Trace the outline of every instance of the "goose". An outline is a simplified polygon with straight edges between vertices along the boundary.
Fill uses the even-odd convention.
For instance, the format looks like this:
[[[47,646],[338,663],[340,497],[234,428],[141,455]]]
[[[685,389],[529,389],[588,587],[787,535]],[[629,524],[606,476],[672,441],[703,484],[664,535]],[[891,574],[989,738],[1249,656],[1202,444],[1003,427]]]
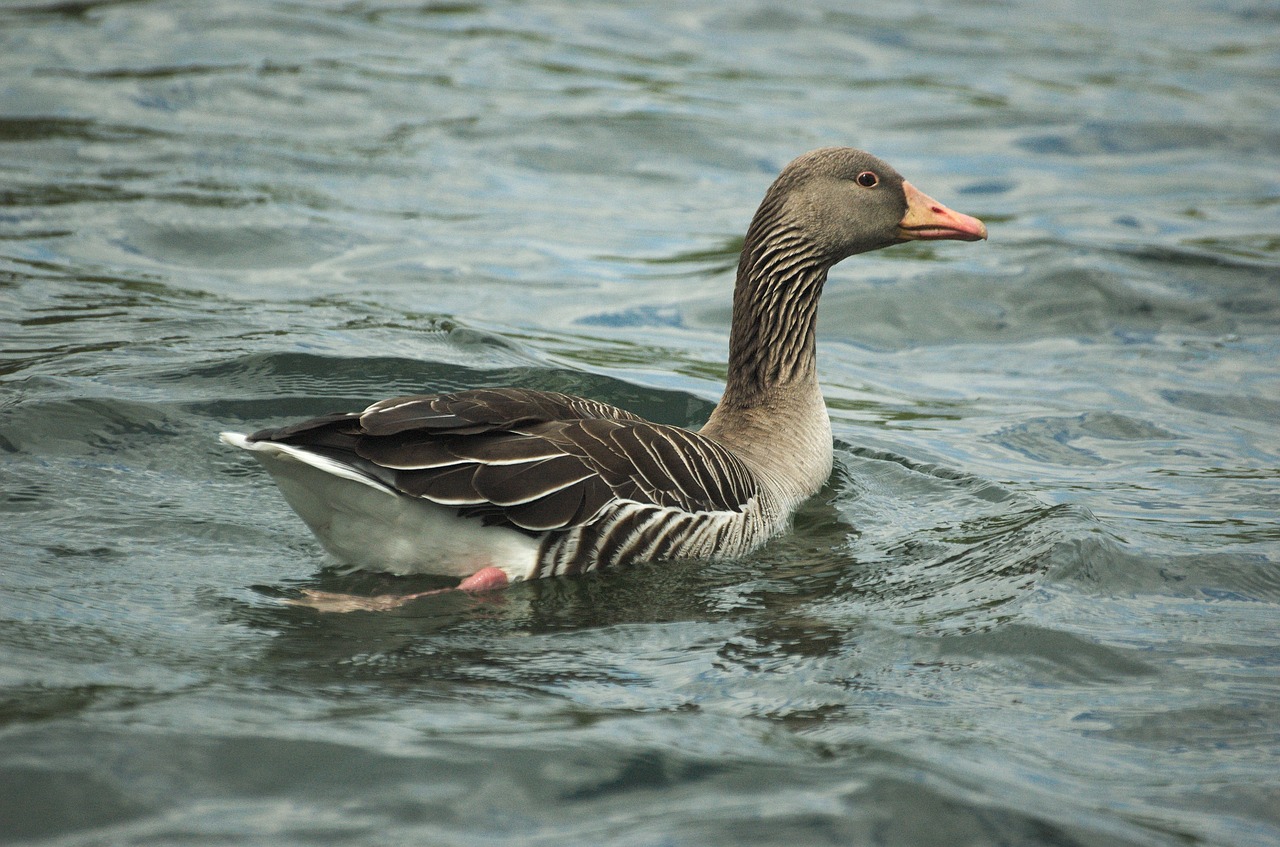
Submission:
[[[357,412],[339,412],[252,434],[222,432],[223,441],[251,452],[271,474],[284,497],[332,556],[351,567],[403,575],[423,573],[459,578],[457,590],[485,591],[523,580],[576,574],[666,558],[730,558],[745,555],[787,528],[797,506],[818,491],[832,472],[833,450],[829,417],[817,378],[815,334],[818,301],[831,267],[849,256],[914,240],[985,240],[988,230],[979,219],[953,211],[915,188],[887,163],[867,152],[844,146],[813,150],[789,163],[769,187],[749,226],[736,270],[725,389],[704,427],[697,431],[646,421],[633,413],[595,400],[522,388],[487,388],[383,400]],[[391,608],[437,591],[365,599],[313,591],[298,603],[330,611]]]

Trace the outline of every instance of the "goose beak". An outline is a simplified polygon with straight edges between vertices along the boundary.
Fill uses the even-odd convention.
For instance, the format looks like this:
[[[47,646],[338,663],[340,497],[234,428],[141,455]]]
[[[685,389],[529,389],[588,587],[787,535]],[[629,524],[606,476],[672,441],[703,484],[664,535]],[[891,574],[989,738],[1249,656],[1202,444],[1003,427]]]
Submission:
[[[978,219],[952,210],[921,192],[908,182],[904,181],[902,186],[908,205],[907,212],[898,224],[899,236],[902,240],[940,240],[947,239],[967,241],[985,240],[987,236],[986,226]]]

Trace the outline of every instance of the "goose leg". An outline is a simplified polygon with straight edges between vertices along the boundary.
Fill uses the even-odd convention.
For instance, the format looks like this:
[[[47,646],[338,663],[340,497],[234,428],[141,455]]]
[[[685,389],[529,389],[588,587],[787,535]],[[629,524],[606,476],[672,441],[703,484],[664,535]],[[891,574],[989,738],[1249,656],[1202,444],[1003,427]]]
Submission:
[[[420,598],[459,590],[471,593],[487,591],[506,586],[510,582],[505,572],[496,567],[486,567],[464,579],[456,587],[430,590],[406,595],[377,595],[369,597],[308,589],[303,591],[304,597],[284,600],[284,604],[310,608],[323,612],[342,613],[354,611],[383,611],[397,608]]]

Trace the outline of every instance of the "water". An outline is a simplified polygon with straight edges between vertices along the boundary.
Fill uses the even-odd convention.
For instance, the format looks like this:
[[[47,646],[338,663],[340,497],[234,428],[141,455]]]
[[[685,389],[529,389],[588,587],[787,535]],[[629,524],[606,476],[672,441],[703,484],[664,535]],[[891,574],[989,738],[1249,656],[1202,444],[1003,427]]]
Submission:
[[[758,4],[59,2],[32,0],[0,9],[0,842],[15,844],[1280,845],[1280,488],[1280,13],[1252,0],[1064,3]],[[723,378],[731,269],[744,227],[769,180],[792,155],[835,142],[879,152],[930,195],[989,222],[990,243],[900,247],[851,260],[835,271],[822,308],[821,372],[837,439],[837,471],[786,535],[743,562],[672,564],[524,586],[484,599],[442,595],[387,614],[320,615],[277,602],[304,586],[365,593],[418,590],[437,581],[335,572],[258,468],[215,440],[218,430],[261,427],[401,393],[507,383],[587,394],[671,423],[699,424]]]

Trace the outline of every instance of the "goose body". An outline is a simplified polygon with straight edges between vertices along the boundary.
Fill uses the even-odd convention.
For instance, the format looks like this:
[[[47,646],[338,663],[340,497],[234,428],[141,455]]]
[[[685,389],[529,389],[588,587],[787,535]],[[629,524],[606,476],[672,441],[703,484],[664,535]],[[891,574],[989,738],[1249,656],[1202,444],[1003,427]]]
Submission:
[[[737,271],[726,391],[706,425],[697,432],[644,420],[625,410],[585,398],[516,388],[475,390],[383,400],[360,412],[338,413],[255,434],[223,433],[223,441],[251,451],[271,473],[284,496],[333,556],[352,566],[401,574],[430,573],[463,578],[462,588],[487,588],[510,581],[579,573],[656,559],[731,557],[746,554],[786,528],[796,507],[819,489],[832,470],[831,427],[816,375],[815,332],[817,302],[830,267],[849,255],[915,239],[978,240],[987,236],[981,221],[952,211],[916,190],[885,162],[853,148],[823,148],[792,161],[771,186],[749,228]]]

